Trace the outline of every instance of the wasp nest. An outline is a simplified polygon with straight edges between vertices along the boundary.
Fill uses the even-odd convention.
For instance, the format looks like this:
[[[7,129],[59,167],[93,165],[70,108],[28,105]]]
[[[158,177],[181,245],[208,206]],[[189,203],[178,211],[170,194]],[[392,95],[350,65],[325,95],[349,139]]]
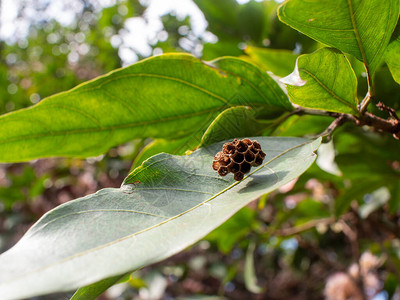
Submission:
[[[224,144],[222,151],[218,152],[214,157],[212,166],[215,171],[217,171],[220,176],[225,176],[231,172],[234,174],[234,179],[238,181],[242,180],[245,174],[249,172],[252,166],[257,166],[261,165],[264,159],[266,154],[262,151],[259,143],[255,140],[251,141],[248,138],[241,140],[236,139],[232,142]]]

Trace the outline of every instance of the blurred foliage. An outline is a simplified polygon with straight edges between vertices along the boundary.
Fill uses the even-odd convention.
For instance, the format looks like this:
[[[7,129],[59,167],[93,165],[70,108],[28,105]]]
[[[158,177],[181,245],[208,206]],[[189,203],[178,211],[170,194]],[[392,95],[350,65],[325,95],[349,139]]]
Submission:
[[[321,299],[327,278],[335,272],[346,272],[352,263],[357,263],[362,253],[369,251],[382,259],[382,263],[377,270],[385,299],[400,297],[400,143],[387,134],[375,133],[364,127],[356,128],[349,124],[340,128],[333,137],[334,149],[329,153],[318,153],[334,157],[330,164],[338,166],[340,174],[332,174],[314,164],[302,177],[285,188],[266,196],[241,211],[199,243],[164,262],[136,272],[116,289],[112,289],[102,299],[152,299],[155,287],[167,299],[198,295],[215,295],[214,299]],[[99,8],[97,1],[77,1],[82,4],[82,9],[75,12],[74,21],[66,27],[54,18],[30,20],[29,34],[12,42],[0,41],[0,114],[29,106],[52,94],[69,89],[82,82],[124,65],[120,50],[125,48],[121,36],[127,33],[126,22],[132,18],[146,19],[146,1],[111,1],[113,5]],[[202,35],[193,33],[191,17],[179,18],[172,12],[161,16],[163,28],[156,33],[157,38],[148,41],[154,55],[164,52],[187,51],[208,60],[227,55],[243,56],[269,71],[279,68],[289,69],[297,55],[314,51],[320,47],[318,43],[279,22],[276,13],[278,4],[270,0],[258,2],[252,0],[240,6],[235,0],[194,0],[208,22],[207,32]],[[14,244],[33,222],[50,209],[62,203],[105,187],[118,187],[129,171],[133,160],[141,161],[140,151],[143,147],[154,154],[168,146],[168,141],[157,141],[160,148],[145,148],[152,141],[138,140],[112,149],[105,155],[84,160],[72,159],[45,159],[23,164],[0,165],[0,247],[3,252]],[[282,136],[311,136],[323,132],[333,119],[325,116],[289,116],[280,125],[267,133]],[[378,69],[375,82],[377,99],[398,110],[400,103],[400,87],[393,79],[387,66],[383,65]],[[248,292],[243,274],[246,253],[250,245],[254,245],[254,274],[257,285],[263,288],[259,295]],[[358,94],[361,99],[365,94],[367,85],[362,66],[349,56],[359,81]],[[267,53],[280,57],[287,57],[280,67]],[[24,18],[25,9],[31,5],[27,2],[20,7],[19,17]],[[371,110],[384,118],[388,115],[371,106]],[[140,59],[146,55],[134,49],[129,49]],[[216,41],[212,41],[207,36],[212,35]]]

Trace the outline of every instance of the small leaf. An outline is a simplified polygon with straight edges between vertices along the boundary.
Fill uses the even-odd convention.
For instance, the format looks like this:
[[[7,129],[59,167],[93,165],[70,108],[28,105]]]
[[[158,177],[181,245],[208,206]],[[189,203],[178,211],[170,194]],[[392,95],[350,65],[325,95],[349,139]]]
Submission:
[[[128,275],[125,274],[123,275],[118,275],[110,278],[104,279],[100,281],[79,289],[74,294],[70,299],[71,300],[95,300],[109,288],[120,281],[122,279]]]
[[[204,147],[217,142],[235,137],[240,138],[238,137],[254,136],[260,134],[266,128],[268,124],[262,123],[255,119],[255,111],[248,107],[240,106],[238,107],[230,108],[221,113],[210,125],[204,134],[201,141],[200,147]]]
[[[245,285],[248,291],[252,293],[258,294],[263,292],[263,289],[259,286],[257,284],[257,279],[254,266],[254,257],[255,243],[251,242],[247,249],[245,262],[244,271],[244,277]]]
[[[279,7],[278,14],[281,21],[310,37],[324,44],[337,48],[342,51],[353,55],[358,59],[365,63],[371,74],[373,74],[381,62],[386,48],[390,40],[391,35],[395,28],[399,17],[399,0],[369,0],[365,1],[359,0],[315,0],[311,1],[297,0],[290,0],[285,2]]]
[[[251,201],[289,182],[303,173],[316,159],[315,151],[319,146],[321,139],[313,141],[300,138],[280,138],[256,137],[267,156],[261,166],[253,169],[242,181],[235,181],[232,176],[220,177],[211,167],[214,154],[222,148],[223,142],[202,148],[187,156],[176,156],[161,154],[151,157],[129,175],[121,189],[109,188],[62,205],[44,215],[25,235],[15,246],[0,256],[0,294],[3,300],[28,297],[60,291],[68,291],[97,282],[103,279],[127,273],[142,267],[162,260],[182,250],[200,239],[225,221]]]
[[[343,113],[358,114],[357,107],[358,103],[357,94],[357,79],[351,66],[345,55],[339,51],[332,48],[323,48],[311,54],[303,55],[298,58],[294,72],[280,81],[287,83],[287,88],[290,100],[294,103],[304,107]]]

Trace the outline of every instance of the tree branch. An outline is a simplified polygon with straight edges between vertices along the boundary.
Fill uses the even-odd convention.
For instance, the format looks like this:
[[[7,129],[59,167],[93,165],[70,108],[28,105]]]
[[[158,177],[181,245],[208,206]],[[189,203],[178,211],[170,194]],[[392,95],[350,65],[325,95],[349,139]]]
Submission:
[[[331,136],[334,130],[349,120],[358,126],[362,126],[366,125],[372,127],[374,131],[381,132],[387,132],[393,134],[393,138],[400,139],[400,119],[393,108],[387,106],[381,102],[376,105],[380,110],[389,112],[389,118],[384,119],[373,114],[368,112],[366,112],[362,115],[358,117],[350,114],[337,113],[319,110],[308,109],[302,108],[298,108],[292,113],[299,115],[311,115],[328,116],[336,118],[328,128],[322,133],[317,136],[327,136]]]

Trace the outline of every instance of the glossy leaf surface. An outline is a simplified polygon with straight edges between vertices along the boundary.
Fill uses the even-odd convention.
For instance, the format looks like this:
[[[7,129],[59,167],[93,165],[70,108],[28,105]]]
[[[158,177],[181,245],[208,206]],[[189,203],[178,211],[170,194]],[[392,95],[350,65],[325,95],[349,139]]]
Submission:
[[[285,23],[308,36],[322,43],[339,49],[344,52],[354,55],[358,59],[366,64],[372,75],[381,62],[386,48],[397,23],[399,16],[399,0],[388,0],[384,1],[378,0],[313,0],[309,1],[299,0],[290,0],[281,5],[278,12],[280,20]]]
[[[262,165],[253,169],[241,182],[235,182],[232,176],[219,177],[211,166],[214,154],[221,149],[223,142],[199,150],[188,156],[174,156],[166,154],[159,154],[146,161],[129,175],[121,189],[103,189],[96,193],[62,205],[46,214],[36,223],[14,247],[0,256],[0,293],[3,299],[21,298],[59,291],[66,291],[90,284],[106,278],[126,273],[166,258],[182,250],[197,241],[229,218],[246,204],[260,196],[271,191],[301,175],[313,162],[316,157],[314,152],[320,143],[320,139],[313,141],[300,138],[275,138],[261,137],[257,139],[267,155]]]

